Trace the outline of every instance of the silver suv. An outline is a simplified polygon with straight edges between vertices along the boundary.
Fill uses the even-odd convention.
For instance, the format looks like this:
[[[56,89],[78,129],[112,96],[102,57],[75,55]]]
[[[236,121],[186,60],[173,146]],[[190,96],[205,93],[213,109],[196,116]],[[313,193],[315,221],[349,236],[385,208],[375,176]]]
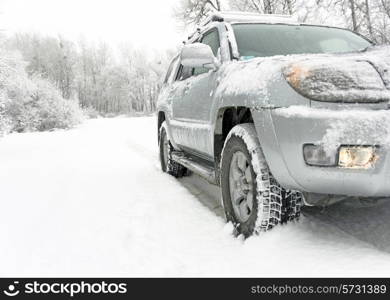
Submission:
[[[390,120],[388,108],[390,97],[390,47],[377,47],[363,37],[345,29],[301,24],[286,16],[225,13],[210,16],[194,34],[190,36],[170,65],[158,102],[158,130],[161,164],[162,170],[176,177],[185,176],[189,170],[220,186],[226,218],[234,224],[238,233],[248,236],[298,218],[302,204],[325,206],[349,197],[381,197],[390,195],[390,160],[387,155],[390,142]]]

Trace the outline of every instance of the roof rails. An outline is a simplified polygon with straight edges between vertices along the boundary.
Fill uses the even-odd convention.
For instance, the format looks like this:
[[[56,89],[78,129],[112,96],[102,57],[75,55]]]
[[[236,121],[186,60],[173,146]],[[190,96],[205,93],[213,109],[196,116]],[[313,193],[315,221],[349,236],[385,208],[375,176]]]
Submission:
[[[189,40],[204,27],[213,22],[233,22],[231,23],[238,22],[253,22],[276,23],[297,23],[296,18],[290,15],[272,14],[262,14],[250,12],[234,11],[224,11],[222,12],[212,12],[202,21],[194,32],[188,36],[188,40]]]
[[[224,11],[222,12],[214,12],[207,16],[207,17],[201,24],[200,22],[200,27],[203,27],[207,25],[212,22],[224,22],[222,21],[231,22],[256,21],[266,22],[268,21],[277,22],[275,21],[284,22],[288,21],[292,22],[296,20],[292,15],[274,14],[262,14],[250,12],[234,11]]]

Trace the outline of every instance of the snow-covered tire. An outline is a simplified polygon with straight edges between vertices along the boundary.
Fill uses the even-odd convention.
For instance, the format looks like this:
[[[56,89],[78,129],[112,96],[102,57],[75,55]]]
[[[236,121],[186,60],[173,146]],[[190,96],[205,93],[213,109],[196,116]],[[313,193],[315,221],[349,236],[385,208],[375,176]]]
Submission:
[[[270,229],[279,224],[299,218],[302,199],[301,193],[293,191],[286,190],[280,186],[271,173],[263,153],[253,124],[241,124],[234,127],[227,136],[222,152],[221,167],[221,183],[223,202],[226,217],[227,221],[231,221],[235,227],[237,234],[241,234],[247,237]]]
[[[160,156],[159,154],[161,166],[162,171],[167,173],[177,178],[183,177],[187,173],[187,169],[183,166],[179,164],[171,159],[172,146],[169,140],[166,125],[167,127],[165,120],[161,126],[159,132],[159,144]]]

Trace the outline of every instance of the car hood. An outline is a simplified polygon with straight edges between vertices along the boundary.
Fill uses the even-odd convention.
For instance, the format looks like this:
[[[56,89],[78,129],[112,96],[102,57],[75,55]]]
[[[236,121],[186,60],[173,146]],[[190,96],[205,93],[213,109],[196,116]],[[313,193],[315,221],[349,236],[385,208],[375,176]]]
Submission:
[[[291,56],[288,60],[288,64],[297,63],[297,64],[301,63],[326,64],[328,68],[337,67],[341,68],[355,62],[364,62],[368,63],[374,67],[374,68],[379,74],[384,84],[388,88],[390,88],[390,46],[376,46],[370,47],[363,51],[350,53],[338,54],[303,55]],[[364,76],[364,71],[363,69],[361,75]],[[357,64],[353,67],[357,67],[359,65]]]
[[[370,76],[374,76],[378,77],[378,73],[386,89],[390,90],[390,46],[373,46],[364,51],[351,53],[333,54],[305,54],[282,56],[277,56],[262,58],[256,58],[245,61],[231,62],[223,66],[220,71],[219,80],[220,84],[217,89],[217,94],[224,95],[251,94],[257,94],[261,93],[266,97],[269,93],[268,88],[271,83],[283,78],[283,70],[288,67],[294,64],[318,65],[322,64],[328,68],[336,67],[340,69],[343,66],[347,67],[355,62],[359,62],[362,64],[354,64],[359,65],[370,64],[374,69],[370,68],[370,73],[363,69],[356,72],[361,77],[360,80],[370,80]]]

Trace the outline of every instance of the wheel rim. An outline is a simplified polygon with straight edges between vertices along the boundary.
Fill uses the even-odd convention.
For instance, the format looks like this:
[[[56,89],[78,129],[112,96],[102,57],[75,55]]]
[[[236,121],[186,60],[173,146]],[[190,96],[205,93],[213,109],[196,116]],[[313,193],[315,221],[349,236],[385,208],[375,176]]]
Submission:
[[[248,161],[245,154],[240,151],[238,151],[233,154],[230,164],[229,177],[229,182],[230,196],[233,208],[235,215],[240,222],[246,222],[249,218],[253,210],[253,179],[251,169]]]
[[[163,140],[163,160],[166,171],[168,168],[168,156],[169,142],[167,138],[167,135],[164,131]]]

